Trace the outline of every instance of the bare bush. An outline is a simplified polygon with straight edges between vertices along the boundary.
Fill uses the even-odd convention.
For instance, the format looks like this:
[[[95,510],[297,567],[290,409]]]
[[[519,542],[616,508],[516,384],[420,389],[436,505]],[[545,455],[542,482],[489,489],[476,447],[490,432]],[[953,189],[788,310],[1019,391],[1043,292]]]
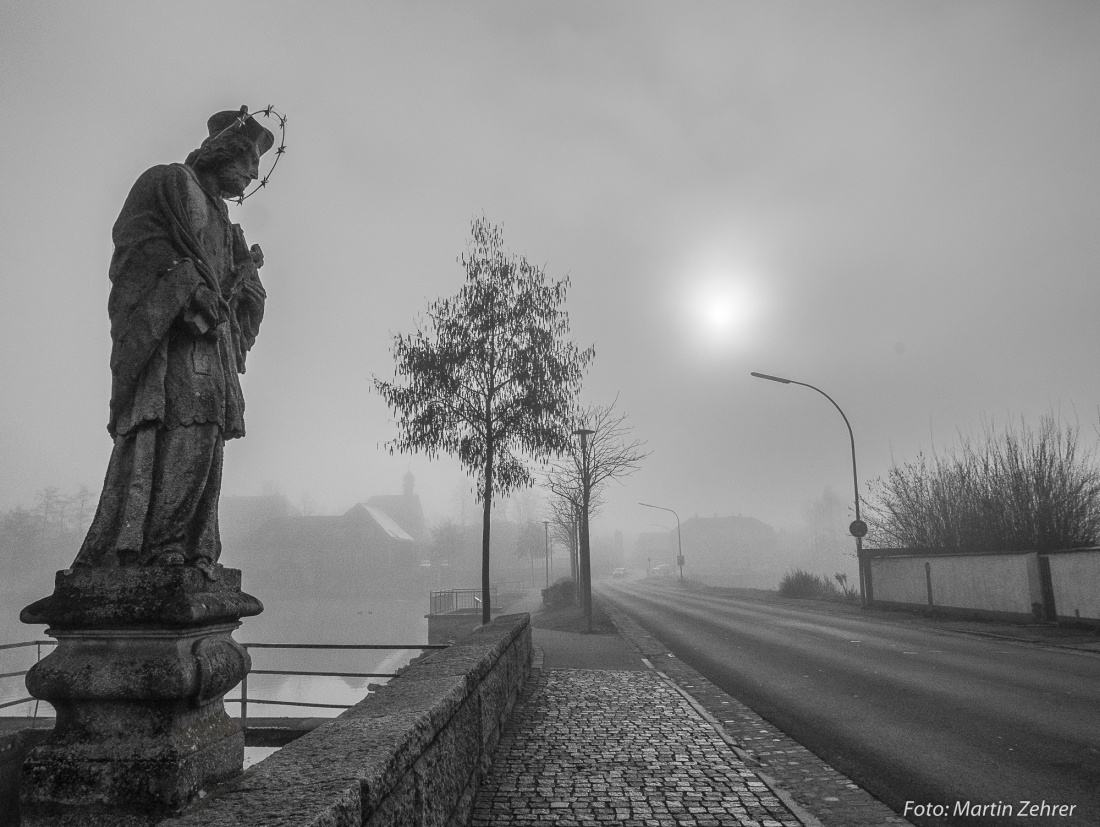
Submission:
[[[810,572],[800,569],[796,569],[785,573],[780,583],[778,591],[780,596],[795,598],[815,598],[821,596],[825,591],[829,582]]]
[[[906,548],[950,548],[970,550],[1046,550],[1093,545],[1100,534],[1100,477],[1093,450],[1080,446],[1079,427],[1058,422],[1053,416],[1044,416],[1034,430],[1021,420],[1018,426],[999,430],[987,423],[978,439],[963,435],[958,446],[928,458],[921,452],[915,460],[896,465],[870,485],[866,514],[870,530],[868,540],[872,546]]]

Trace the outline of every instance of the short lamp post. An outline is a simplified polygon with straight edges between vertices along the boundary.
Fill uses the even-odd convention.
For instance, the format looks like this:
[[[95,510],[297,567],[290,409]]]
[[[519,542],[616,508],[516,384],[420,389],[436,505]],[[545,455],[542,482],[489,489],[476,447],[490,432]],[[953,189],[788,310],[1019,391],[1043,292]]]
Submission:
[[[866,524],[860,518],[860,499],[858,489],[858,476],[856,468],[856,455],[854,437],[849,421],[840,406],[826,393],[820,389],[809,384],[771,375],[751,371],[751,376],[783,384],[790,384],[803,386],[811,389],[821,394],[837,409],[844,421],[849,433],[851,444],[855,511],[855,520],[849,525],[849,532],[855,538],[859,573],[861,604],[866,607],[868,603],[868,598],[866,589],[867,575],[862,550],[862,539],[866,534],[868,529]]]
[[[545,549],[545,566],[546,588],[549,588],[550,566],[550,555],[549,536],[548,531],[549,521],[544,521]]]
[[[580,519],[579,562],[580,573],[579,581],[581,585],[583,605],[587,622],[587,632],[592,633],[592,592],[589,525],[589,512],[591,485],[588,451],[588,437],[596,431],[582,428],[574,431],[572,434],[580,437],[582,460]]]
[[[682,546],[680,526],[680,521],[677,513],[673,510],[669,508],[643,503],[639,503],[639,505],[673,513],[677,523],[678,554],[677,561],[679,567],[681,583],[683,580],[683,575],[684,557],[682,551]]]

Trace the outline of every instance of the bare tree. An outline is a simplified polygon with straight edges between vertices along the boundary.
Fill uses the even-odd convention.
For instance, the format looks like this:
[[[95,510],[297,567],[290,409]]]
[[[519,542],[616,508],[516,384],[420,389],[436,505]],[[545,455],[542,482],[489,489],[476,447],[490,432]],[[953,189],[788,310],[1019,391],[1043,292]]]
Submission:
[[[79,489],[75,494],[68,498],[68,503],[75,511],[75,519],[74,530],[79,533],[84,531],[88,528],[87,523],[90,519],[90,505],[92,504],[95,494],[86,484],[82,484]]]
[[[64,513],[66,505],[65,499],[58,487],[54,486],[49,486],[35,493],[38,504],[37,509],[40,515],[42,527],[46,529],[52,525],[62,528],[63,524]]]
[[[554,542],[563,544],[568,552],[570,563],[570,577],[577,582],[577,560],[578,544],[577,540],[578,514],[577,508],[572,499],[554,495],[546,503],[546,515]]]
[[[591,631],[591,567],[588,525],[590,518],[603,504],[602,495],[608,482],[621,480],[638,470],[642,461],[651,452],[644,450],[645,442],[633,437],[633,427],[626,422],[626,415],[616,409],[617,397],[608,406],[590,405],[575,412],[573,432],[581,437],[570,444],[569,453],[551,463],[546,474],[546,485],[555,499],[570,505],[580,520],[578,581],[589,626]]]

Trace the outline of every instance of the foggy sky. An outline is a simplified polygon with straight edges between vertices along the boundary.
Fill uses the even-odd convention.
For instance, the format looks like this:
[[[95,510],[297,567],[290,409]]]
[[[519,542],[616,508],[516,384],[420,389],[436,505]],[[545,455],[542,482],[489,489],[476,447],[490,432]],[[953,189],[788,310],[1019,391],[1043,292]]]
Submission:
[[[848,498],[852,485],[848,434],[835,410],[813,391],[751,379],[753,369],[817,385],[842,405],[855,433],[861,484],[901,460],[993,421],[1060,413],[1095,439],[1100,388],[1096,311],[1100,304],[1100,106],[1100,6],[1090,2],[728,3],[77,3],[0,1],[0,508],[32,504],[38,488],[100,487],[108,458],[110,229],[133,182],[150,165],[182,160],[205,137],[205,121],[215,110],[273,105],[288,116],[286,152],[267,189],[231,212],[266,255],[267,313],[244,379],[248,436],[226,446],[224,495],[277,490],[333,514],[375,493],[396,493],[411,468],[431,522],[456,513],[455,491],[471,485],[454,460],[390,457],[382,445],[396,434],[389,414],[370,377],[392,377],[391,336],[410,331],[430,300],[457,291],[470,220],[481,215],[502,226],[508,248],[573,281],[568,304],[575,340],[597,349],[582,401],[619,404],[653,452],[641,472],[608,494],[608,507],[592,529],[650,530],[659,517],[636,502],[661,504],[687,516],[741,513],[786,526],[828,485]],[[740,302],[724,335],[706,328],[710,290]]]

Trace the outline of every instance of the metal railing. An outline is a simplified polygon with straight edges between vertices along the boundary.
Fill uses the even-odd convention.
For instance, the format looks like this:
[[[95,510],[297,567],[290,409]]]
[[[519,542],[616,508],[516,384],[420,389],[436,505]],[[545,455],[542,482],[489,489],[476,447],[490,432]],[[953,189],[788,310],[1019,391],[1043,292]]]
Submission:
[[[298,701],[285,701],[248,697],[248,675],[272,675],[349,678],[390,678],[398,676],[398,672],[351,672],[253,669],[241,680],[241,694],[239,698],[224,698],[225,703],[239,703],[241,707],[240,724],[243,731],[247,728],[248,705],[274,705],[321,708],[348,709],[350,704],[332,704]],[[246,650],[259,649],[336,650],[412,650],[421,651],[445,649],[448,644],[301,644],[241,643]],[[38,646],[37,660],[42,660],[41,646],[56,646],[55,640],[43,640],[0,645],[0,650]],[[33,697],[29,696],[0,704],[0,709],[34,701]],[[0,674],[0,679],[25,676],[29,669]]]
[[[429,614],[431,615],[480,611],[482,603],[482,593],[480,589],[450,589],[448,590],[430,592]],[[490,592],[490,600],[495,604],[497,595],[497,587],[493,586]]]
[[[241,693],[239,698],[224,698],[225,703],[241,703],[240,724],[242,731],[247,730],[248,712],[249,703],[256,705],[275,705],[317,708],[344,709],[350,708],[350,704],[332,704],[297,701],[284,701],[248,697],[248,675],[273,675],[352,678],[390,678],[398,676],[397,672],[378,673],[374,672],[326,672],[322,671],[253,669],[240,681]],[[259,649],[338,650],[414,650],[423,651],[449,648],[446,644],[291,644],[241,643],[246,650]]]
[[[56,640],[42,640],[40,641],[30,641],[7,644],[0,645],[0,651],[35,646],[37,649],[36,662],[42,659],[42,646],[52,646],[56,645]],[[6,708],[36,701],[33,697],[28,696],[16,700],[0,703],[0,709]],[[0,673],[0,679],[24,676],[28,673],[29,669],[19,671]]]

